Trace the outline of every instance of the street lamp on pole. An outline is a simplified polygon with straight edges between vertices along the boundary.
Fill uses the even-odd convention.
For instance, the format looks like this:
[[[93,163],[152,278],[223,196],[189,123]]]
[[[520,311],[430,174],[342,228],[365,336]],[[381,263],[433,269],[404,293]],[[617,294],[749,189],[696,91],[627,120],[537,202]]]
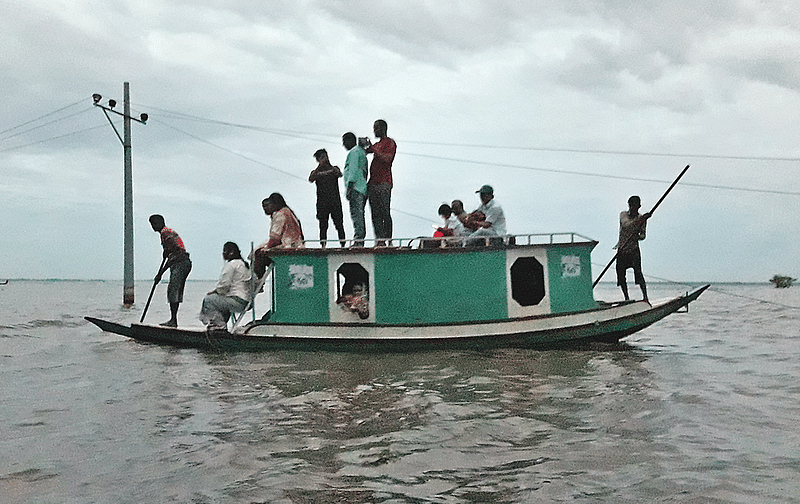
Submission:
[[[131,119],[145,125],[148,118],[148,114],[142,113],[138,119],[130,115],[130,105],[129,82],[124,82],[123,113],[113,110],[117,104],[115,100],[108,100],[107,105],[101,104],[102,96],[96,93],[92,95],[93,105],[101,108],[123,146],[124,154],[124,272],[123,303],[128,308],[134,304],[134,256],[133,233],[133,196],[131,142]],[[123,136],[120,135],[109,114],[113,113],[123,117]]]

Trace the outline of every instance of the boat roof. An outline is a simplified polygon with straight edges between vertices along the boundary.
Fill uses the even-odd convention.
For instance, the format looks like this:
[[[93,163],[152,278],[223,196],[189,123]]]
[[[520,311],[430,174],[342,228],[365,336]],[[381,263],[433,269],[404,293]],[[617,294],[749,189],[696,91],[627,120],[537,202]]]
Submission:
[[[392,238],[392,246],[379,246],[376,239],[365,239],[363,247],[352,247],[352,240],[348,240],[350,246],[344,247],[335,246],[323,247],[321,240],[305,240],[305,248],[270,248],[270,255],[336,254],[341,253],[376,253],[380,254],[406,252],[450,253],[473,252],[485,249],[520,248],[526,247],[590,245],[594,247],[600,242],[575,232],[557,232],[555,233],[539,233],[508,235],[500,237],[482,237],[476,240],[483,240],[483,243],[475,243],[476,238],[468,237],[430,237],[422,236],[407,238]],[[328,245],[338,244],[338,240],[327,240]]]

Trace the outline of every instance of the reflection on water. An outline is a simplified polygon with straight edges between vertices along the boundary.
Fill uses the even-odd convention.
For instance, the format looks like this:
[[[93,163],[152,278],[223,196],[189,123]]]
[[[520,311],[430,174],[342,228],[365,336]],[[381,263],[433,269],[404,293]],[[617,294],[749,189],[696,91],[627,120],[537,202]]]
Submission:
[[[646,394],[647,373],[640,365],[646,355],[623,347],[616,351],[542,352],[519,350],[496,351],[491,354],[436,352],[408,355],[359,356],[333,353],[203,354],[209,373],[174,377],[182,383],[181,392],[171,394],[157,425],[162,432],[186,432],[172,448],[177,459],[203,467],[224,445],[231,448],[241,472],[248,475],[224,491],[228,496],[273,502],[280,497],[295,502],[377,502],[395,498],[464,501],[518,502],[527,495],[571,494],[575,474],[612,473],[629,462],[627,450],[618,446],[609,454],[604,440],[610,435],[628,439],[628,443],[650,442],[657,435],[641,420],[655,413],[658,401]],[[167,362],[185,357],[186,350],[164,354]]]

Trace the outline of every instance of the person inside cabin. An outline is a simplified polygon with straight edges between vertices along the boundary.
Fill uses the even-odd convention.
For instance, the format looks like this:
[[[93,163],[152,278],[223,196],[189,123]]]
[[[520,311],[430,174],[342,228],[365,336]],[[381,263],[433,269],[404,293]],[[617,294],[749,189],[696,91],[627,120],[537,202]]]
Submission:
[[[348,152],[346,159],[343,176],[343,181],[345,188],[345,196],[349,203],[350,215],[353,223],[354,235],[353,247],[363,247],[366,234],[365,209],[367,198],[367,187],[368,165],[365,152],[357,143],[357,137],[353,132],[343,134],[342,140],[343,146]]]
[[[286,203],[282,195],[278,193],[273,193],[262,201],[262,207],[266,215],[270,215],[271,221],[269,239],[254,249],[253,266],[253,271],[259,279],[265,274],[267,266],[272,262],[269,256],[269,250],[275,248],[304,248],[304,238],[300,221]]]
[[[493,188],[488,185],[484,185],[475,193],[479,194],[481,205],[473,212],[469,216],[465,225],[466,228],[473,230],[469,236],[474,238],[495,237],[501,237],[506,235],[506,229],[504,213],[502,207],[494,201]]]
[[[619,241],[615,247],[617,251],[616,262],[617,284],[622,290],[625,301],[629,300],[629,296],[626,279],[626,269],[633,269],[635,282],[641,289],[644,301],[649,303],[644,276],[641,267],[641,256],[639,241],[644,239],[646,235],[646,225],[651,213],[639,214],[641,201],[639,196],[633,195],[628,200],[628,210],[620,213],[619,224]]]
[[[365,152],[373,155],[368,183],[367,191],[376,242],[376,246],[385,246],[388,240],[390,247],[393,230],[393,224],[391,216],[391,193],[393,185],[392,172],[392,166],[396,153],[396,142],[386,135],[388,127],[385,120],[379,119],[374,122],[373,129],[375,136],[379,141],[373,145],[367,138],[365,144]]]
[[[149,217],[149,221],[153,230],[159,233],[163,250],[163,261],[153,283],[158,284],[166,270],[170,269],[170,278],[167,290],[167,297],[170,308],[171,318],[160,325],[168,327],[177,327],[177,315],[180,304],[183,300],[184,289],[186,280],[192,268],[192,264],[183,242],[178,233],[171,229],[166,227],[164,217],[158,214],[154,214]]]
[[[364,283],[357,283],[351,286],[353,288],[345,290],[336,303],[341,305],[343,310],[358,314],[359,318],[366,319],[369,317],[369,304],[367,288]]]
[[[223,246],[222,255],[225,262],[215,288],[204,297],[199,319],[207,325],[207,330],[227,330],[227,321],[233,313],[241,312],[247,307],[250,296],[250,283],[251,273],[248,265],[243,259],[238,245],[233,242],[226,242]]]
[[[343,176],[338,166],[331,165],[327,151],[323,149],[319,149],[313,154],[319,165],[310,173],[308,181],[316,184],[316,217],[319,223],[319,232],[321,247],[325,249],[327,242],[327,234],[329,217],[332,220],[337,231],[341,247],[346,246],[342,207],[338,179]]]

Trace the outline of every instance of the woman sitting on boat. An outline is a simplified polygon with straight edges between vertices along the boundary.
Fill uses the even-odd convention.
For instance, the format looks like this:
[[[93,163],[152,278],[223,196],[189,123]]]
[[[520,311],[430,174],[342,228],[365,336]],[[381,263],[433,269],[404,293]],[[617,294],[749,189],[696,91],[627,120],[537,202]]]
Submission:
[[[249,266],[242,258],[240,250],[237,244],[233,242],[225,242],[222,254],[226,261],[215,289],[208,293],[204,298],[200,315],[200,320],[207,325],[208,330],[219,329],[227,329],[227,322],[233,312],[241,312],[246,308],[250,294],[249,282],[251,277]]]
[[[253,270],[259,279],[263,276],[267,266],[271,261],[268,256],[269,249],[278,247],[283,248],[304,248],[304,238],[300,222],[294,213],[287,205],[282,195],[278,193],[273,193],[262,201],[262,207],[265,213],[271,217],[270,231],[268,240],[257,247],[254,252],[253,263]]]

